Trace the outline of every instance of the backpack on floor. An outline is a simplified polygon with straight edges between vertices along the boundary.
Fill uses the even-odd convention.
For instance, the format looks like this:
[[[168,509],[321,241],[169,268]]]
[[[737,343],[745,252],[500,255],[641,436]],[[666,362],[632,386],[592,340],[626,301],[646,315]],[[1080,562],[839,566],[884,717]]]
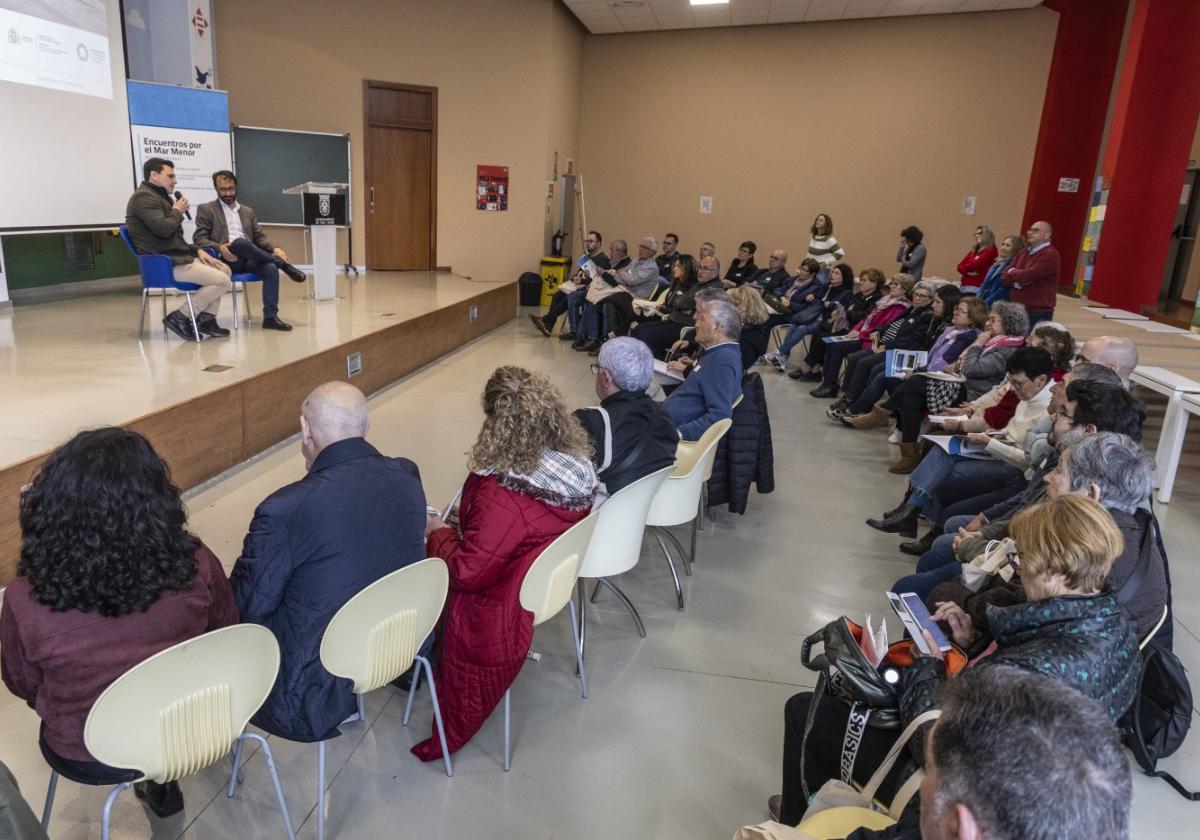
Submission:
[[[1133,705],[1120,722],[1122,741],[1132,752],[1138,764],[1147,775],[1163,779],[1189,801],[1200,801],[1200,791],[1192,792],[1167,772],[1155,769],[1158,760],[1171,755],[1182,745],[1192,721],[1193,700],[1185,668],[1173,652],[1151,642],[1143,651],[1143,664]]]
[[[1157,761],[1171,755],[1181,746],[1191,725],[1193,710],[1193,699],[1185,667],[1165,644],[1156,644],[1152,635],[1142,643],[1142,667],[1133,704],[1119,722],[1122,741],[1133,753],[1136,761],[1147,775],[1164,779],[1180,794],[1191,801],[1200,801],[1200,792],[1191,792],[1170,774],[1156,769]],[[1140,510],[1135,514],[1143,530],[1138,566],[1117,593],[1118,603],[1123,606],[1135,597],[1148,572],[1158,524],[1152,513]],[[1164,617],[1164,622],[1172,621],[1169,612]]]

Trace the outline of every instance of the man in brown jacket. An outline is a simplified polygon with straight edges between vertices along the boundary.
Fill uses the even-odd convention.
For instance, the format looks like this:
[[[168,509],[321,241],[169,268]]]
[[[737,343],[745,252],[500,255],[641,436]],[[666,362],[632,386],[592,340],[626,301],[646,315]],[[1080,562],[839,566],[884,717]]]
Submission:
[[[234,273],[253,273],[262,277],[263,328],[290,332],[292,326],[278,318],[279,274],[282,270],[294,281],[302,283],[308,278],[304,273],[290,264],[283,249],[271,244],[260,227],[253,209],[237,201],[237,177],[230,170],[219,170],[212,177],[218,200],[198,205],[193,243],[199,248],[214,248]]]
[[[182,232],[182,222],[191,204],[185,197],[173,198],[172,194],[176,181],[172,162],[161,158],[150,158],[143,165],[144,180],[129,199],[126,212],[126,226],[135,249],[142,254],[162,254],[172,258],[174,280],[203,286],[192,295],[197,330],[208,337],[227,337],[230,331],[220,327],[216,320],[221,297],[231,288],[230,269],[208,253],[187,243]],[[186,340],[197,340],[191,319],[185,311],[186,304],[164,318],[164,326]]]

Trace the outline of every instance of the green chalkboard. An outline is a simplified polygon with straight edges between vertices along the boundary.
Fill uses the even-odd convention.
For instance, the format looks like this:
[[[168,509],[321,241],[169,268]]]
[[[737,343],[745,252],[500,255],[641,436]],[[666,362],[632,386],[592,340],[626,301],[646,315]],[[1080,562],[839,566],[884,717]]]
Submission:
[[[232,128],[234,165],[239,184],[239,201],[253,207],[261,224],[303,224],[301,196],[281,194],[283,189],[308,181],[350,183],[349,135],[323,134],[242,126]]]

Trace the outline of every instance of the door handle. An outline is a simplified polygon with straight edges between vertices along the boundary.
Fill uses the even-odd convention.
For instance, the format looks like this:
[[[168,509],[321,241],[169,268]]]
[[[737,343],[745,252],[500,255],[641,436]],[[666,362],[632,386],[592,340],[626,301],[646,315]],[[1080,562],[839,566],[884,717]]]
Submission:
[[[373,212],[375,205],[375,189],[372,185],[369,189],[370,196],[369,201],[369,207],[371,212]]]

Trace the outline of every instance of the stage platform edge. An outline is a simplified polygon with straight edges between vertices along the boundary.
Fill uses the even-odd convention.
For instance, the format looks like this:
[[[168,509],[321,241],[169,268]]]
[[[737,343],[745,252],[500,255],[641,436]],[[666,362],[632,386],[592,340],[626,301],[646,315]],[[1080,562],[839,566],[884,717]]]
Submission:
[[[466,299],[352,339],[221,388],[169,406],[121,424],[146,436],[171,467],[173,480],[182,490],[190,489],[299,432],[300,401],[317,385],[332,380],[350,381],[369,395],[512,320],[517,314],[517,283],[508,283]],[[48,456],[51,450],[0,469],[0,586],[6,586],[14,577],[20,549],[19,494]],[[350,378],[347,374],[347,355],[361,352],[363,373]],[[477,316],[470,320],[472,306]]]

